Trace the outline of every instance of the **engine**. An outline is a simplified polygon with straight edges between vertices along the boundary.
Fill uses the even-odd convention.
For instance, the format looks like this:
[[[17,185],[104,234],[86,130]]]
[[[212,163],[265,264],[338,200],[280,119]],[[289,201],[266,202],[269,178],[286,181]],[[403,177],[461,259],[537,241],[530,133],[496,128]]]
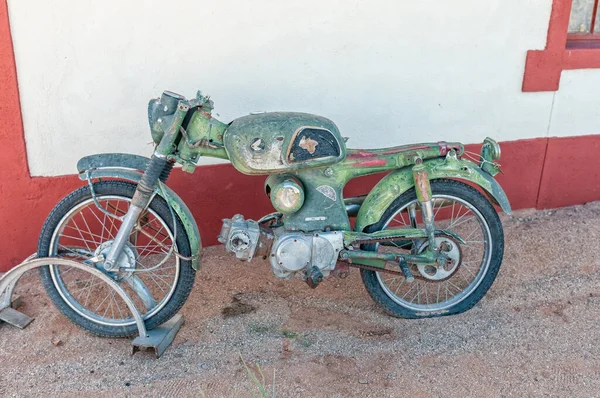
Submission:
[[[336,231],[306,233],[285,231],[282,227],[272,229],[260,225],[254,220],[245,220],[243,216],[238,214],[231,219],[224,219],[222,230],[217,240],[225,245],[226,250],[235,254],[238,259],[249,261],[256,256],[268,257],[274,274],[280,278],[290,278],[294,276],[298,276],[304,279],[315,277],[315,273],[326,276],[335,268],[339,253],[343,248],[343,233]]]

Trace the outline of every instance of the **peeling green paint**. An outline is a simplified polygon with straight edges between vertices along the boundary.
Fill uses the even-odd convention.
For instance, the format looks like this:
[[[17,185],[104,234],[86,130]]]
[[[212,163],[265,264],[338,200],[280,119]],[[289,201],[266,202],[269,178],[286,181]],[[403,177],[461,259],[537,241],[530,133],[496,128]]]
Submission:
[[[332,229],[333,230],[351,230],[350,223],[343,196],[343,189],[349,180],[354,178],[371,174],[399,169],[408,170],[410,185],[413,186],[411,170],[415,163],[416,159],[435,159],[447,153],[464,150],[461,143],[426,143],[371,150],[348,149],[345,159],[331,166],[298,170],[290,173],[300,180],[305,188],[305,204],[298,212],[283,218],[285,227],[290,230],[313,231]],[[387,188],[389,194],[394,194],[398,191],[396,186],[390,184]]]
[[[432,239],[434,232],[433,216],[426,230],[407,228],[369,234],[362,233],[367,226],[377,222],[394,200],[417,184],[419,201],[429,203],[431,192],[429,181],[443,178],[464,180],[479,185],[493,202],[500,205],[506,213],[511,213],[509,202],[503,190],[493,177],[499,172],[499,167],[494,161],[500,157],[500,147],[493,139],[486,138],[477,164],[463,158],[464,145],[454,142],[422,143],[373,150],[348,149],[337,127],[331,120],[312,114],[289,112],[272,112],[241,117],[228,124],[223,123],[212,117],[213,102],[199,92],[195,99],[188,100],[169,92],[149,104],[149,121],[158,153],[182,164],[184,171],[193,172],[200,155],[230,160],[236,169],[245,174],[272,175],[267,181],[268,192],[276,192],[284,181],[293,181],[297,195],[292,198],[286,209],[280,208],[285,230],[306,232],[336,230],[345,232],[345,245],[360,244],[377,238],[420,239]],[[391,172],[377,184],[361,203],[353,204],[353,213],[359,207],[353,233],[343,190],[350,179],[380,172]],[[179,198],[169,193],[167,199],[183,220],[189,235],[198,236],[196,246],[200,247],[197,227],[188,209]],[[378,262],[378,257],[363,260]]]
[[[495,203],[499,204],[503,211],[508,214],[512,214],[508,199],[501,187],[491,176],[474,163],[465,159],[458,159],[455,152],[451,151],[446,157],[426,160],[423,163],[431,180],[444,178],[461,179],[477,184],[485,190]],[[391,205],[394,200],[414,186],[413,176],[411,168],[405,168],[393,172],[386,176],[374,187],[365,200],[359,211],[355,226],[355,231],[362,231],[367,226],[378,222],[387,208]]]

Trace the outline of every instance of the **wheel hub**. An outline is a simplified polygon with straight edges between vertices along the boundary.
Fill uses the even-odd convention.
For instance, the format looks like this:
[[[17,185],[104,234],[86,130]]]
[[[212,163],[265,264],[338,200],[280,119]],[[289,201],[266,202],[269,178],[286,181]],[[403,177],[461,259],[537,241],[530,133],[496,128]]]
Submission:
[[[115,264],[119,268],[117,269],[131,270],[135,269],[136,262],[138,255],[136,250],[128,241],[124,246],[122,251]],[[94,252],[94,258],[106,258],[114,242],[112,239],[101,244]],[[108,274],[116,274],[113,272],[109,272],[105,270],[103,266],[99,267],[102,271]]]
[[[459,243],[451,237],[445,236],[439,236],[435,238],[435,242],[440,251],[446,258],[442,257],[441,264],[433,265],[428,265],[418,264],[417,267],[420,274],[423,278],[434,281],[442,281],[449,278],[457,271],[461,264],[462,252]],[[418,251],[419,255],[421,253],[429,247],[429,242],[425,241]]]

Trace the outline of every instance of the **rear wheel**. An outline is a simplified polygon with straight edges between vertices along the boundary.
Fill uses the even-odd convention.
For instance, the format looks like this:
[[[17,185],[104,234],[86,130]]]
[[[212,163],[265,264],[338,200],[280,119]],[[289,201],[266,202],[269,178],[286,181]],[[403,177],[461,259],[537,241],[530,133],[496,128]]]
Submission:
[[[492,284],[499,270],[503,258],[504,240],[502,226],[496,211],[487,199],[475,189],[461,182],[450,180],[435,180],[431,182],[436,229],[449,231],[460,236],[465,243],[461,243],[450,235],[436,237],[436,244],[446,252],[452,262],[439,267],[410,265],[415,281],[408,284],[403,276],[362,269],[361,274],[363,282],[370,296],[390,314],[397,317],[410,318],[431,317],[461,313],[473,307],[485,294]],[[379,222],[367,228],[368,233],[388,228],[423,227],[415,190],[411,189],[403,194],[390,205]],[[419,254],[428,247],[427,239],[410,242],[365,245],[362,249],[403,254]],[[387,263],[386,268],[399,272],[398,264]]]
[[[101,264],[95,265],[88,260],[100,254],[106,254],[110,247],[121,224],[120,218],[126,213],[136,188],[135,184],[119,181],[104,181],[93,184],[98,202],[109,214],[105,213],[96,206],[89,187],[85,186],[68,195],[52,210],[43,227],[38,245],[38,257],[56,256],[65,257],[94,266],[115,280],[130,296],[143,317],[147,328],[151,329],[170,319],[182,307],[190,293],[194,283],[195,271],[191,266],[191,261],[181,259],[174,254],[175,250],[185,257],[190,257],[190,244],[183,225],[177,216],[173,219],[167,203],[159,196],[155,197],[140,218],[117,262],[123,267],[116,272],[105,271]],[[97,335],[115,337],[134,335],[137,331],[134,318],[123,301],[103,282],[78,269],[66,266],[51,265],[40,269],[42,282],[50,298],[60,311],[75,324]],[[176,225],[176,236],[174,236],[174,221]]]

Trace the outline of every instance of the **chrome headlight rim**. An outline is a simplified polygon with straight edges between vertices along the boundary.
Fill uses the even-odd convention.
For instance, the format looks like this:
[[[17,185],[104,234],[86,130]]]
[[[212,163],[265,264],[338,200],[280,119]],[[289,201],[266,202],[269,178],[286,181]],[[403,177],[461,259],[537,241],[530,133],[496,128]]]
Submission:
[[[292,177],[287,177],[279,183],[271,188],[270,197],[272,204],[275,209],[283,214],[288,215],[294,214],[302,208],[305,198],[304,189],[300,181]]]

